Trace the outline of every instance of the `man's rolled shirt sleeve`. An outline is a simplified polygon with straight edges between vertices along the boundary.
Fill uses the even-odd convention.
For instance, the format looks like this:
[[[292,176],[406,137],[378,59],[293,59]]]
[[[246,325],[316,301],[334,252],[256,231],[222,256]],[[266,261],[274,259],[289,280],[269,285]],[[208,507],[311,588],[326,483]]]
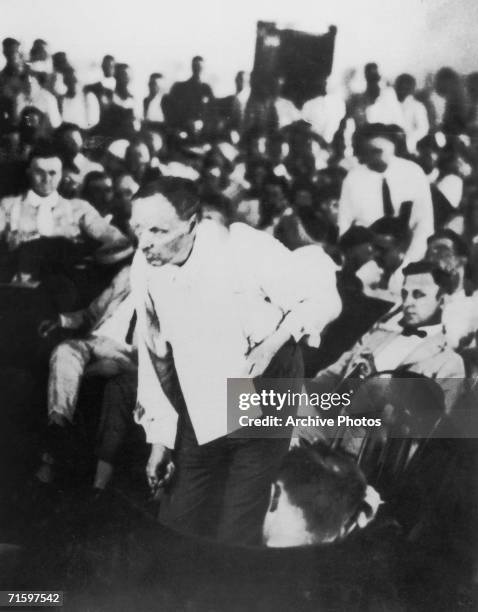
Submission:
[[[261,275],[263,279],[263,287],[273,303],[277,304],[285,315],[282,325],[287,327],[296,341],[306,336],[309,346],[319,347],[320,337],[324,327],[338,316],[341,310],[341,302],[336,285],[336,266],[329,256],[318,246],[303,247],[291,252],[275,239],[271,239],[268,252],[257,258],[261,263]]]

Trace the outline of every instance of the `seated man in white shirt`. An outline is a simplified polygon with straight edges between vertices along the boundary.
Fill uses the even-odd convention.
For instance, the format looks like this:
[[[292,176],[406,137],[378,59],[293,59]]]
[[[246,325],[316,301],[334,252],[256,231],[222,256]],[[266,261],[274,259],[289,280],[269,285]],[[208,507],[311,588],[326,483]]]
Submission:
[[[351,225],[359,225],[368,227],[381,217],[401,217],[411,233],[404,263],[418,260],[424,256],[426,248],[426,241],[433,231],[433,208],[429,184],[422,169],[413,162],[395,156],[395,145],[394,130],[389,126],[374,124],[363,127],[360,136],[360,150],[362,162],[359,166],[349,171],[343,183],[339,207],[339,232],[342,236]]]
[[[57,190],[62,176],[62,161],[55,147],[45,142],[31,152],[28,170],[30,188],[27,192],[17,196],[4,197],[0,202],[0,236],[7,244],[10,252],[14,252],[21,244],[46,239],[63,239],[72,244],[79,244],[86,238],[91,239],[99,245],[95,253],[97,260],[103,263],[111,263],[111,258],[115,255],[126,257],[132,254],[133,249],[128,239],[116,228],[111,225],[86,201],[79,199],[68,200],[60,196]],[[21,273],[22,269],[15,272]]]
[[[317,374],[315,382],[321,389],[330,391],[352,376],[364,378],[372,373],[400,369],[435,379],[444,387],[446,407],[450,410],[465,374],[463,360],[451,347],[443,330],[442,315],[445,295],[451,291],[450,276],[437,268],[433,263],[426,261],[410,263],[403,271],[402,303],[401,308],[393,310],[374,326],[351,350],[346,352],[333,364]],[[457,384],[450,383],[450,379],[458,379]]]
[[[136,373],[137,363],[137,356],[133,341],[136,318],[134,311],[133,299],[130,292],[130,267],[126,266],[119,272],[108,287],[85,309],[76,312],[60,314],[58,321],[44,321],[40,326],[39,332],[44,338],[59,329],[69,330],[82,336],[61,342],[54,350],[50,358],[50,368],[48,386],[48,422],[49,426],[47,446],[51,446],[42,457],[42,464],[36,475],[43,482],[52,482],[54,475],[54,463],[66,459],[55,455],[63,454],[61,448],[67,438],[69,427],[74,421],[80,387],[84,376],[101,376],[109,378],[121,373]]]
[[[325,290],[318,284],[310,282],[310,273],[302,258],[298,258],[270,236],[240,223],[234,223],[228,228],[208,220],[200,220],[199,198],[194,183],[185,179],[165,177],[144,187],[134,200],[131,224],[139,240],[139,250],[133,263],[132,278],[133,293],[137,295],[139,364],[137,420],[145,429],[147,441],[152,444],[147,474],[151,489],[169,484],[160,507],[160,520],[175,528],[198,534],[207,534],[227,542],[258,543],[273,474],[289,445],[287,435],[283,438],[233,438],[227,422],[227,378],[257,379],[262,376],[300,379],[304,370],[296,342],[304,338],[317,347],[323,327],[340,312],[340,302],[335,286]]]

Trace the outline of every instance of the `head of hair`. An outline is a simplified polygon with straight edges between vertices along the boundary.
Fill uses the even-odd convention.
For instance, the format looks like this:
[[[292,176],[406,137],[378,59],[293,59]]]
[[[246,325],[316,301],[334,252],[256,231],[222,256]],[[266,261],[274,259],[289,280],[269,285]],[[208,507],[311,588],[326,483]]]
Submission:
[[[364,71],[365,77],[367,81],[378,81],[380,80],[380,76],[379,69],[377,63],[373,62],[372,62],[365,64]]]
[[[4,52],[7,51],[20,47],[20,42],[12,37],[8,37],[2,40],[2,47]]]
[[[399,242],[406,239],[408,237],[401,219],[393,217],[382,217],[373,223],[369,228],[374,234],[383,235],[389,235]]]
[[[430,274],[438,288],[440,294],[446,293],[451,294],[454,288],[452,276],[447,272],[439,268],[436,264],[426,260],[419,260],[421,261],[412,262],[403,269],[403,273],[404,277],[409,276],[423,274]]]
[[[468,259],[469,254],[469,250],[467,245],[464,239],[451,229],[447,228],[442,228],[437,231],[432,235],[428,238],[427,243],[429,245],[435,240],[442,239],[446,239],[451,241],[456,255],[464,258]]]
[[[142,186],[134,198],[139,199],[148,198],[158,194],[164,196],[174,207],[179,218],[186,221],[196,214],[200,214],[200,200],[196,184],[193,180],[172,176],[170,177],[162,177],[154,181],[148,182],[146,185]]]
[[[330,199],[339,199],[341,192],[341,184],[337,181],[333,181],[320,188],[318,194],[318,198],[319,202],[323,202]]]
[[[34,159],[44,159],[57,158],[63,160],[57,146],[50,139],[46,139],[37,142],[36,146],[31,150],[28,160],[29,166]]]
[[[411,75],[407,73],[403,73],[398,76],[395,82],[395,86],[398,87],[402,86],[403,87],[409,89],[413,91],[415,89],[416,85],[416,79]]]
[[[343,527],[349,525],[362,509],[366,487],[366,479],[361,471],[351,458],[343,452],[332,449],[323,442],[313,445],[294,448],[286,455],[279,470],[277,481],[281,481],[291,503],[302,510],[308,529],[316,538],[318,542],[332,540],[338,537]]]
[[[202,57],[203,56],[197,55],[192,58],[192,63],[200,62],[204,61],[204,58]]]
[[[151,73],[149,79],[151,80],[149,81],[163,78],[163,74],[158,72],[153,72],[155,73]]]
[[[56,140],[57,139],[59,139],[65,134],[72,131],[77,131],[82,132],[81,128],[76,124],[69,122],[63,122],[54,132]]]
[[[363,141],[378,137],[387,139],[395,145],[397,145],[397,140],[399,133],[403,131],[399,126],[391,124],[373,123],[366,124],[357,131],[357,138]]]
[[[368,228],[361,226],[353,226],[347,230],[339,240],[339,248],[343,251],[368,243],[373,244],[374,240],[374,235],[372,231]]]

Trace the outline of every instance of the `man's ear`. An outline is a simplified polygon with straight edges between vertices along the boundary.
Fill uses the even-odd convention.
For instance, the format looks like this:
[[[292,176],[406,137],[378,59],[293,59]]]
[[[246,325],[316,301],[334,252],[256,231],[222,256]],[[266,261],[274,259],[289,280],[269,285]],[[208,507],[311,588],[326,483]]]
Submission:
[[[271,485],[270,501],[269,504],[268,512],[273,512],[277,509],[279,500],[281,493],[281,487],[279,483],[275,482]]]

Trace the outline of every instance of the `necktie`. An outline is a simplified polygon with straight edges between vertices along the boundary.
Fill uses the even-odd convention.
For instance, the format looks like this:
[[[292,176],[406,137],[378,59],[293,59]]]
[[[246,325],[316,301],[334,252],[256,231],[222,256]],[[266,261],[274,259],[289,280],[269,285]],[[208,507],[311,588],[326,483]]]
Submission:
[[[130,321],[129,325],[125,339],[126,344],[132,344],[133,336],[136,324],[137,318],[136,310],[134,310],[132,317]]]
[[[417,328],[408,327],[404,327],[401,333],[403,336],[407,336],[407,337],[415,335],[419,337],[420,338],[424,338],[427,336],[427,332],[425,330],[421,330]]]
[[[390,191],[388,184],[386,179],[384,177],[382,184],[383,213],[384,217],[394,217],[394,210],[391,198]]]

